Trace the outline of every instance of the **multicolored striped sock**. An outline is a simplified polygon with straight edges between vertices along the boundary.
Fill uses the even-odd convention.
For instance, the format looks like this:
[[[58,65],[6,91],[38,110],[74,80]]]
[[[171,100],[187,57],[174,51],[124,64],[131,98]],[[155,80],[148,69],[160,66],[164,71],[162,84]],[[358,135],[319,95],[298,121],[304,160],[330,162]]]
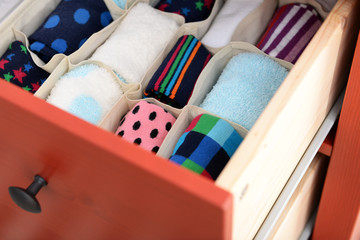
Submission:
[[[290,62],[295,63],[305,48],[317,31],[321,25],[322,19],[312,6],[304,4],[288,4],[278,9],[269,24],[265,33],[257,45],[258,48],[271,56],[279,58]]]
[[[173,152],[173,154],[170,158],[170,161],[174,162],[197,173],[214,180],[218,177],[225,166],[240,144],[243,139],[231,125],[223,119],[207,114],[202,114],[193,119],[193,120],[178,141]]]
[[[157,99],[162,102],[178,108],[181,108],[185,106],[190,98],[197,79],[201,72],[212,56],[209,52],[198,39],[191,35],[185,35],[180,38],[175,45],[151,79],[144,93],[145,97],[152,97]]]

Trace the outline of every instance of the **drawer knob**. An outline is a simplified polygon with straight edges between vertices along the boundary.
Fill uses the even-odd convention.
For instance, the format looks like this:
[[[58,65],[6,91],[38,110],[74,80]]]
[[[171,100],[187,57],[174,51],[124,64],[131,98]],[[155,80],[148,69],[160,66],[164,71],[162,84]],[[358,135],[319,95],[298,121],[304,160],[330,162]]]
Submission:
[[[35,196],[43,186],[47,185],[47,183],[45,179],[40,176],[36,175],[34,178],[34,180],[31,184],[27,189],[25,189],[18,187],[12,187],[12,186],[8,188],[10,195],[12,199],[18,206],[27,211],[34,213],[39,213],[41,212],[41,208],[39,203]]]

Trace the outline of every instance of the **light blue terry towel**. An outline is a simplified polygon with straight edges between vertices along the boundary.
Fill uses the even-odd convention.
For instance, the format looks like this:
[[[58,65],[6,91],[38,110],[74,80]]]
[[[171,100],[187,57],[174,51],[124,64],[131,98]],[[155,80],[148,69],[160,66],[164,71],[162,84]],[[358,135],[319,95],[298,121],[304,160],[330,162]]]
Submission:
[[[201,107],[224,118],[239,124],[249,130],[250,130],[282,82],[288,74],[288,70],[272,59],[267,56],[255,53],[240,53],[232,58],[225,67],[213,89],[209,92],[200,106]]]

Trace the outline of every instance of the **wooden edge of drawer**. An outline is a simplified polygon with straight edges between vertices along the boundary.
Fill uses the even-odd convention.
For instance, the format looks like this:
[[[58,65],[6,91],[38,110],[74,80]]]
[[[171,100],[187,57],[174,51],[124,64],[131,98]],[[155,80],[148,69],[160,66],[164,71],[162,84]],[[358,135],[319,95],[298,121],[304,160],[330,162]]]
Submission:
[[[37,98],[17,87],[4,81],[0,81],[0,109],[4,113],[0,119],[0,129],[10,125],[14,134],[7,134],[6,138],[0,138],[0,151],[8,151],[2,156],[12,155],[11,159],[22,156],[27,156],[27,161],[43,161],[48,163],[52,161],[41,154],[44,143],[57,133],[56,138],[64,141],[71,140],[79,145],[97,149],[109,157],[102,159],[96,159],[100,156],[89,156],[91,162],[98,161],[98,163],[117,167],[129,166],[132,172],[126,173],[129,177],[133,174],[133,180],[146,187],[146,183],[158,189],[165,197],[169,188],[182,193],[180,195],[186,203],[192,203],[187,208],[194,206],[207,206],[192,210],[190,214],[194,216],[200,215],[210,221],[212,226],[204,224],[196,228],[184,229],[181,224],[185,226],[191,224],[185,221],[180,210],[174,210],[178,204],[182,204],[182,199],[173,199],[169,195],[163,199],[172,199],[173,203],[166,205],[179,214],[175,229],[183,234],[189,232],[195,236],[207,236],[206,229],[211,228],[208,232],[222,239],[229,239],[231,235],[232,207],[232,194],[218,187],[211,181],[193,173],[170,162],[164,160],[152,153],[144,150],[135,145],[124,140],[111,133],[94,126],[45,102],[44,100]],[[151,215],[155,209],[159,209],[158,215],[153,217],[154,223],[159,219],[163,224],[166,219],[171,220],[175,216],[169,216],[159,202],[146,212],[148,208],[140,207],[144,215]],[[69,154],[73,150],[75,156],[79,156],[76,148],[57,146],[47,151],[56,153],[63,149]],[[14,147],[19,142],[27,141],[27,147],[13,153]],[[34,129],[30,129],[24,134],[24,126],[34,126]],[[42,132],[41,136],[49,137],[45,140],[37,136],[38,132]],[[49,186],[51,186],[51,175],[47,175],[45,170],[45,178],[50,179]],[[60,158],[55,161],[67,161]],[[71,163],[67,162],[66,165],[71,167]],[[74,163],[78,159],[71,159]],[[145,178],[147,182],[141,183]],[[160,227],[155,231],[161,231]],[[143,174],[143,177],[136,177]],[[23,123],[26,118],[26,124]],[[20,126],[18,130],[16,126]]]
[[[233,230],[233,239],[248,239],[253,238],[289,177],[341,91],[345,84],[356,39],[355,33],[358,28],[357,14],[359,8],[355,0],[339,0],[281,86],[243,142],[218,178],[216,184],[232,193],[234,197]]]

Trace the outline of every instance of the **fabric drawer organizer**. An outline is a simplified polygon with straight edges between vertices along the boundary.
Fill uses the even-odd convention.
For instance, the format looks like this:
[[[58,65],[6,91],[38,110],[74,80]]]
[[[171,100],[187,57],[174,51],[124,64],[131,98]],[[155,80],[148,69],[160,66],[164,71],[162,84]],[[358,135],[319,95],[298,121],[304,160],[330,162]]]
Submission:
[[[350,18],[353,13],[347,8],[355,3],[351,0],[340,0],[328,17],[317,1],[299,1],[303,3],[311,3],[322,17],[326,18],[314,39],[294,66],[289,62],[271,57],[255,47],[265,31],[276,8],[295,1],[286,1],[264,0],[251,7],[242,19],[227,35],[227,41],[223,47],[202,45],[210,52],[212,56],[197,79],[187,103],[183,108],[172,107],[152,98],[144,99],[162,108],[176,119],[157,151],[157,160],[167,168],[174,164],[163,159],[170,158],[178,140],[193,119],[202,114],[217,115],[199,107],[207,94],[211,91],[223,70],[231,58],[242,53],[255,53],[261,56],[266,56],[279,65],[290,71],[285,79],[253,126],[245,127],[226,119],[222,119],[229,123],[244,140],[230,159],[215,182],[216,187],[231,193],[233,197],[233,211],[229,208],[223,210],[224,226],[231,226],[215,231],[219,238],[227,238],[231,235],[236,239],[253,238],[256,232],[317,129],[326,115],[343,84],[339,76],[335,76],[335,70],[338,66],[336,61],[331,61],[324,66],[325,58],[321,51],[328,51],[335,55],[341,43],[339,36],[332,36],[325,40],[321,37],[326,33],[331,35],[334,31],[341,31],[341,35],[346,34],[348,29],[344,29],[334,20],[343,14]],[[80,48],[68,56],[57,54],[47,62],[43,62],[35,53],[30,51],[34,63],[41,69],[51,74],[35,94],[39,98],[46,100],[59,78],[68,72],[86,64],[93,64],[104,69],[115,78],[119,76],[118,83],[123,93],[96,125],[104,130],[104,134],[113,133],[112,141],[122,144],[126,141],[115,135],[122,118],[142,100],[144,92],[154,74],[180,38],[185,35],[192,36],[201,42],[205,34],[210,34],[211,24],[222,21],[216,19],[217,13],[221,17],[222,6],[233,4],[231,0],[223,2],[216,0],[208,18],[202,21],[185,23],[185,19],[177,14],[156,10],[156,13],[176,23],[178,27],[174,34],[144,69],[137,77],[138,81],[127,81],[128,75],[124,76],[113,67],[101,62],[101,56],[94,58],[94,54],[110,37],[116,29],[136,7],[148,1],[128,1],[123,10],[110,0],[105,1],[114,20],[107,26],[91,35]],[[4,53],[9,44],[16,39],[22,41],[29,51],[30,44],[28,38],[42,23],[61,1],[55,0],[47,0],[45,4],[41,1],[25,1],[18,11],[7,20],[12,24],[3,24],[0,29],[3,36],[0,52]],[[150,6],[159,6],[157,1],[150,1]],[[191,176],[201,182],[202,176]],[[25,15],[21,10],[26,8],[30,8]],[[144,154],[153,155],[148,148]],[[184,169],[180,168],[176,170],[181,175]],[[317,76],[317,82],[311,75]],[[192,229],[188,234],[195,234]],[[323,50],[317,47],[324,46]],[[310,56],[311,51],[316,53]],[[307,102],[302,104],[305,98]]]

